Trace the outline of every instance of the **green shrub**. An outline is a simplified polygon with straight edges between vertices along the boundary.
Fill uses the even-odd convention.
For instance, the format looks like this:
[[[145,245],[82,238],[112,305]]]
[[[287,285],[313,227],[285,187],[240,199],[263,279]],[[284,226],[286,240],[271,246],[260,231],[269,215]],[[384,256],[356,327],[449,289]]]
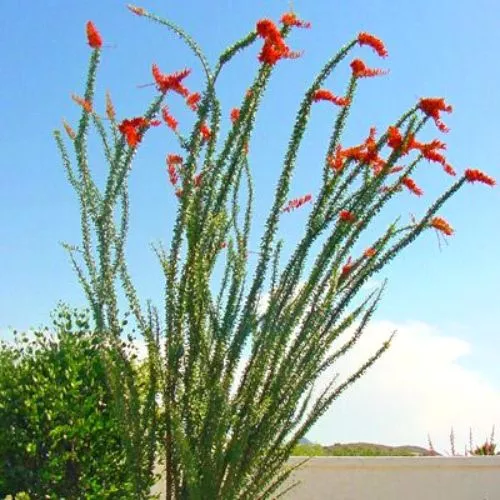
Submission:
[[[313,444],[299,443],[294,447],[292,454],[294,456],[326,456],[327,454],[325,451],[324,447],[318,444]]]
[[[106,366],[112,358],[112,348],[104,346],[99,336],[90,332],[87,314],[74,312],[62,307],[54,320],[54,333],[50,335],[48,329],[35,332],[33,336],[17,335],[13,346],[2,344],[0,350],[0,497],[22,491],[34,498],[136,498],[131,489],[131,473],[125,468],[125,439],[114,411],[110,391],[107,385]]]

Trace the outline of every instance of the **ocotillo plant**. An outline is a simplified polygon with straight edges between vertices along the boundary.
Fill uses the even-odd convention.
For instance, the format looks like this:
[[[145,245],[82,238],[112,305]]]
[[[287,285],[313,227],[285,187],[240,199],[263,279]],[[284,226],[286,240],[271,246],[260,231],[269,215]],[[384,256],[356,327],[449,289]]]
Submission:
[[[285,39],[296,28],[310,28],[293,13],[283,14],[279,26],[265,18],[248,34],[225,50],[213,69],[197,44],[182,28],[139,7],[128,6],[133,13],[167,27],[187,43],[200,62],[206,79],[203,93],[191,92],[185,85],[190,69],[167,74],[153,63],[152,74],[157,94],[142,116],[118,120],[109,96],[106,106],[108,128],[93,99],[102,37],[90,21],[87,26],[88,42],[92,50],[84,97],[73,96],[83,109],[77,132],[65,125],[75,150],[76,170],[58,131],[56,137],[70,181],[78,194],[81,206],[82,246],[68,249],[94,314],[95,326],[105,339],[118,339],[122,331],[117,295],[121,283],[138,328],[147,340],[152,380],[150,395],[159,392],[161,426],[159,456],[165,467],[166,499],[266,498],[280,489],[291,471],[285,464],[294,446],[342,392],[358,379],[389,348],[390,338],[341,384],[334,380],[316,397],[312,387],[317,378],[357,343],[378,304],[382,290],[372,293],[360,305],[350,307],[364,283],[430,227],[448,236],[454,231],[438,213],[443,206],[466,182],[496,183],[492,178],[475,169],[468,169],[432,204],[421,219],[402,224],[398,218],[368,244],[361,255],[353,256],[353,248],[389,202],[406,189],[419,196],[423,193],[410,176],[423,160],[440,164],[448,175],[457,175],[442,153],[446,145],[438,139],[423,143],[416,138],[430,118],[442,133],[447,130],[440,116],[453,110],[442,98],[422,98],[379,136],[374,128],[360,145],[346,146],[340,143],[359,84],[386,71],[367,67],[360,58],[350,60],[351,74],[344,97],[334,95],[326,86],[326,80],[354,51],[372,49],[381,57],[388,55],[383,43],[371,34],[361,33],[331,57],[311,83],[300,104],[263,234],[253,276],[249,276],[247,261],[254,195],[248,152],[256,114],[271,77],[283,59],[294,59],[302,55],[290,49]],[[128,184],[134,158],[150,127],[161,125],[162,119],[178,139],[179,151],[166,155],[168,177],[177,190],[178,208],[169,249],[155,248],[165,277],[164,321],[154,313],[145,316],[126,266],[125,247],[128,225]],[[311,115],[319,101],[328,101],[337,114],[324,157],[320,191],[287,202],[299,150]],[[232,126],[226,135],[221,133],[221,105],[217,96],[218,78],[225,66],[251,44],[261,44],[259,69],[238,107],[231,111]],[[300,241],[286,262],[281,259],[282,241],[276,238],[282,216],[308,203],[310,212]],[[87,160],[87,135],[92,123],[101,138],[108,169],[105,190],[99,191]],[[196,115],[191,133],[185,136],[165,103],[177,94]],[[139,422],[144,413],[131,376],[117,391],[121,407]],[[156,424],[146,418],[145,422],[133,425],[136,446],[145,445],[139,431]],[[219,288],[210,285],[217,261],[226,264]],[[311,266],[306,265],[317,242],[323,243]],[[244,217],[240,217],[241,192],[247,192]],[[81,253],[85,268],[78,262],[75,250]],[[341,333],[350,334],[337,346]],[[148,447],[149,466],[154,452]],[[262,306],[264,294],[269,298],[266,307]]]

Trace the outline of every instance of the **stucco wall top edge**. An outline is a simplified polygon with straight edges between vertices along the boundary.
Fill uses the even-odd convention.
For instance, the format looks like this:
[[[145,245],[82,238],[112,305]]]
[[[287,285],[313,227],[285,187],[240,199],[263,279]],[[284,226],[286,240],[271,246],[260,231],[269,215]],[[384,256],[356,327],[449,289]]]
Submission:
[[[422,467],[471,468],[500,468],[500,456],[491,456],[487,457],[313,457],[305,464],[309,467],[341,467],[356,468],[360,467],[367,468]],[[289,460],[293,464],[303,460],[308,457],[294,457]]]

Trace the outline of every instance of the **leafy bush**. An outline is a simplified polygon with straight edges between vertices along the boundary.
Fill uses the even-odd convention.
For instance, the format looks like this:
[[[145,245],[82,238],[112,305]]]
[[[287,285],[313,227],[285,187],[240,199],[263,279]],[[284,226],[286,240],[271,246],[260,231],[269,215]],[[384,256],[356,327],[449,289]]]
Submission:
[[[327,454],[324,447],[318,444],[311,444],[299,443],[294,447],[292,454],[294,456],[326,456]]]
[[[14,345],[2,344],[0,350],[0,497],[22,491],[35,498],[138,498],[132,488],[132,472],[125,467],[125,438],[119,419],[114,410],[106,373],[113,358],[113,348],[106,346],[97,334],[89,333],[89,321],[86,313],[79,313],[61,306],[54,320],[54,335],[47,330],[35,331],[34,336],[17,335]]]

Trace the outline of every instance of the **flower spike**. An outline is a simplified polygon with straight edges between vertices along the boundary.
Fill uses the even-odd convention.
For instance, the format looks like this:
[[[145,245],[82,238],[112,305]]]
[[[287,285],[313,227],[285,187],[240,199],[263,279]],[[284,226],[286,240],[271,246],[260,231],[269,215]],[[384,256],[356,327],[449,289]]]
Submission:
[[[339,106],[345,106],[350,104],[350,99],[348,98],[335,96],[333,93],[326,89],[319,89],[314,92],[313,97],[313,102],[324,101],[329,101]]]
[[[430,226],[436,229],[446,235],[449,236],[453,235],[454,231],[453,229],[447,221],[441,217],[437,216],[432,218],[430,222]]]
[[[425,114],[433,119],[436,125],[441,132],[448,132],[449,128],[442,122],[440,117],[440,113],[443,112],[451,113],[453,109],[451,105],[446,105],[444,98],[421,98],[419,101],[418,106]]]
[[[256,29],[258,35],[265,40],[264,44],[258,58],[260,62],[274,65],[279,60],[283,58],[288,58],[292,59],[300,56],[300,53],[291,51],[285,43],[279,30],[271,20],[263,19],[257,22]]]
[[[350,65],[354,76],[358,78],[362,78],[369,77],[379,76],[387,74],[388,72],[387,70],[377,69],[372,69],[367,67],[363,61],[359,59],[354,59]]]
[[[339,219],[344,222],[354,222],[356,219],[356,217],[354,213],[348,210],[341,210],[339,213]]]
[[[283,14],[280,20],[285,26],[291,26],[305,28],[309,29],[311,27],[311,23],[309,22],[303,21],[298,19],[295,13],[291,12],[286,12],[288,13]]]
[[[283,212],[291,212],[291,211],[299,208],[312,200],[312,196],[311,194],[307,194],[301,198],[297,198],[290,200],[285,208],[283,208]]]
[[[152,64],[152,73],[156,83],[157,87],[160,92],[165,93],[170,90],[175,92],[186,98],[189,96],[189,92],[187,88],[183,86],[181,82],[185,78],[190,74],[191,70],[186,68],[186,69],[170,74],[165,74],[161,72],[156,64]]]
[[[204,122],[200,127],[200,132],[204,141],[208,141],[211,137],[212,134],[210,129]]]
[[[88,43],[91,48],[96,49],[100,49],[102,46],[102,38],[99,32],[95,26],[92,21],[88,21],[86,25],[86,31]]]
[[[230,113],[230,117],[231,121],[233,124],[239,119],[240,115],[240,110],[237,108],[233,108]]]
[[[406,177],[402,179],[402,184],[406,187],[417,196],[421,196],[423,193],[422,189],[419,188],[414,181],[414,180],[408,177]]]
[[[198,92],[197,92],[190,94],[186,99],[186,103],[189,108],[195,112],[198,108],[199,103],[201,99],[201,94]]]
[[[170,114],[167,106],[164,106],[162,110],[162,117],[168,127],[174,131],[174,132],[177,131],[178,123],[178,121]]]
[[[465,177],[467,181],[471,183],[478,182],[483,183],[490,186],[494,186],[496,183],[495,179],[491,177],[479,170],[475,169],[467,169],[465,172]]]
[[[129,146],[133,148],[137,146],[142,140],[141,129],[149,125],[149,121],[142,117],[135,117],[137,118],[127,119],[123,120],[119,126],[119,130],[125,138]]]
[[[383,42],[375,36],[365,32],[361,32],[358,36],[357,40],[360,46],[366,45],[371,47],[380,57],[387,57],[388,53]]]
[[[366,258],[370,258],[375,256],[377,252],[375,248],[370,247],[366,249],[363,254]]]

